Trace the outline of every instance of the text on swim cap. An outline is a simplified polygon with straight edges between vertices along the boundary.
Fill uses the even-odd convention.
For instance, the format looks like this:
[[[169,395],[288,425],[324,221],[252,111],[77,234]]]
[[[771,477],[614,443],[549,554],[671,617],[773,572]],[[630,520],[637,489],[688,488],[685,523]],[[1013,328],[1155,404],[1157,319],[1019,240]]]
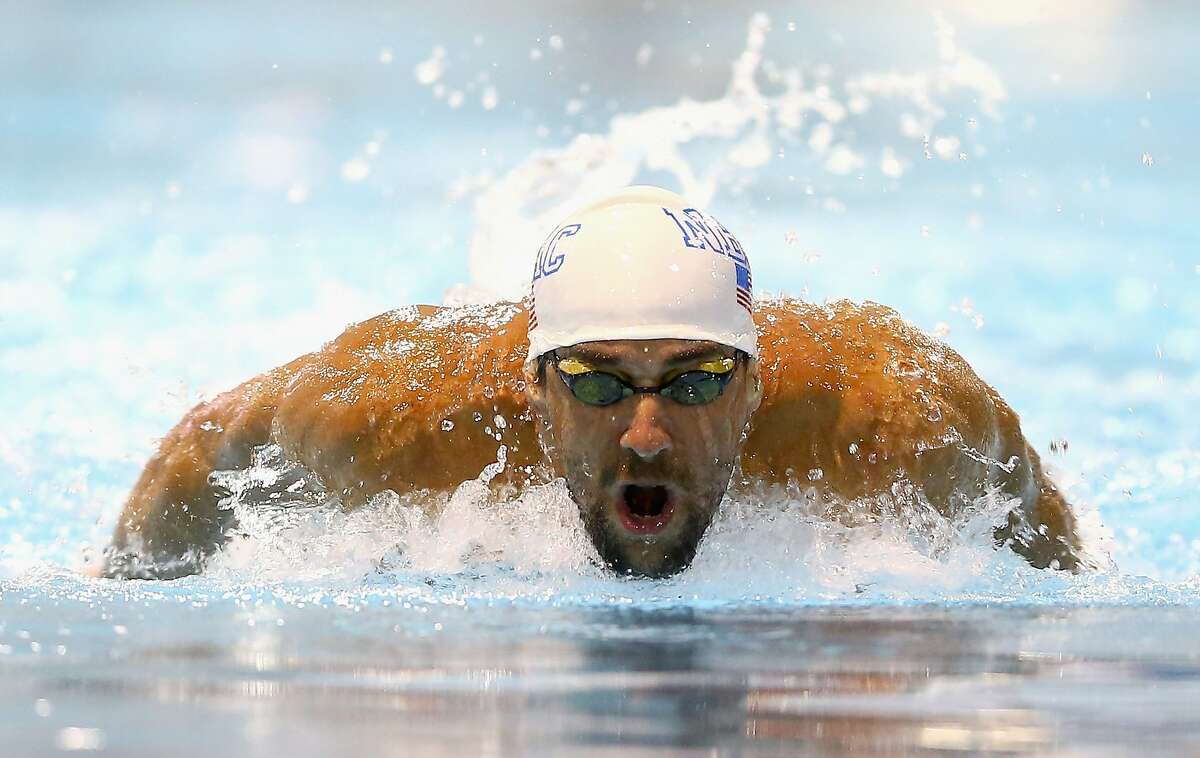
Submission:
[[[683,236],[684,245],[691,248],[705,249],[730,258],[734,262],[736,275],[736,295],[739,304],[750,310],[752,283],[748,258],[740,244],[731,232],[715,219],[694,208],[687,208],[682,211],[682,219],[669,209],[664,207],[663,212],[676,224]]]
[[[682,234],[685,246],[698,249],[706,249],[731,258],[738,264],[748,267],[748,259],[736,238],[721,224],[715,219],[694,208],[683,209],[682,220],[671,210],[664,207],[663,212],[672,219]]]
[[[560,270],[565,259],[565,255],[557,251],[558,242],[563,238],[575,235],[581,229],[581,224],[576,223],[559,228],[550,235],[539,249],[535,264],[532,280],[534,282],[543,277],[549,276]]]

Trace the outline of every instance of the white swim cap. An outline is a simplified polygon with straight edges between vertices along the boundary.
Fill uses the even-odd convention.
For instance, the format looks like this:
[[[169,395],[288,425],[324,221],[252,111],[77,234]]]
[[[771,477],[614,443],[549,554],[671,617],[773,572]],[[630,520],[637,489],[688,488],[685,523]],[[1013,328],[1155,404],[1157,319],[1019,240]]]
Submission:
[[[531,362],[551,350],[590,341],[657,339],[710,340],[757,356],[756,333],[751,313],[751,275],[748,259],[736,238],[714,218],[690,206],[679,195],[657,187],[633,185],[573,213],[555,228],[539,250],[533,276],[529,333]]]

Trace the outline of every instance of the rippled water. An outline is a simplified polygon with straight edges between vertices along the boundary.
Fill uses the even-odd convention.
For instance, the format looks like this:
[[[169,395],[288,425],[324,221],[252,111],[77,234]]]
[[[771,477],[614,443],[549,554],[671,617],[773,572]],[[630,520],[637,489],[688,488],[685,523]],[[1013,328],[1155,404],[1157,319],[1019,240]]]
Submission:
[[[994,751],[1084,755],[1199,751],[1197,614],[1200,610],[1200,439],[1192,421],[1200,394],[1200,232],[1194,219],[1195,13],[1183,7],[1007,3],[1002,7],[809,8],[769,3],[758,13],[660,3],[616,11],[533,3],[520,18],[483,5],[413,19],[368,3],[334,11],[289,5],[290,25],[263,28],[270,7],[86,9],[57,4],[0,13],[19,34],[0,47],[0,500],[0,740],[10,755],[93,749],[122,754],[417,752],[737,753]],[[832,526],[783,494],[727,503],[689,571],[667,582],[626,581],[597,570],[566,493],[554,484],[496,503],[476,481],[435,503],[383,496],[355,514],[328,507],[246,510],[241,533],[204,575],[169,583],[92,581],[76,571],[109,534],[124,496],[157,440],[191,404],[331,339],[346,324],[410,302],[458,302],[519,295],[528,256],[548,221],[589,193],[635,181],[664,182],[707,204],[747,245],[760,287],[814,298],[877,299],[945,339],[1008,399],[1084,520],[1101,571],[1076,577],[1036,571],[989,546],[985,501],[979,519],[915,532],[899,521],[851,530]]]

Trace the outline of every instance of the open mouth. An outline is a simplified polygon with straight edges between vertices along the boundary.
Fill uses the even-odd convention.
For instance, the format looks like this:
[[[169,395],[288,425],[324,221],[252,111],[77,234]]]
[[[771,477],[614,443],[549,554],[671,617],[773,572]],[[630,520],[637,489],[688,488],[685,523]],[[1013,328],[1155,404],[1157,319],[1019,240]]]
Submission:
[[[640,485],[630,484],[622,486],[617,501],[617,509],[623,524],[628,531],[642,535],[656,534],[666,528],[673,516],[674,506],[670,491],[663,485]]]

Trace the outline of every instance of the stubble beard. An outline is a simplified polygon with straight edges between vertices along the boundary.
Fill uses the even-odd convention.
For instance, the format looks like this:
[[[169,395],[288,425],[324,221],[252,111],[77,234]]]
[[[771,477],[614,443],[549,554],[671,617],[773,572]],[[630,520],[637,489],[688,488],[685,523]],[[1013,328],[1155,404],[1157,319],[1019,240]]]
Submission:
[[[667,537],[639,537],[625,533],[612,516],[613,508],[611,486],[617,477],[615,471],[588,477],[583,472],[588,470],[580,460],[564,461],[565,480],[572,498],[578,507],[582,523],[604,566],[618,574],[652,578],[667,578],[689,567],[727,489],[732,471],[732,463],[713,464],[720,468],[704,483],[695,483],[683,490],[687,494],[676,506],[675,518],[683,522],[671,525],[672,535]],[[662,480],[678,485],[678,477],[658,476]],[[649,468],[635,466],[633,470]]]

